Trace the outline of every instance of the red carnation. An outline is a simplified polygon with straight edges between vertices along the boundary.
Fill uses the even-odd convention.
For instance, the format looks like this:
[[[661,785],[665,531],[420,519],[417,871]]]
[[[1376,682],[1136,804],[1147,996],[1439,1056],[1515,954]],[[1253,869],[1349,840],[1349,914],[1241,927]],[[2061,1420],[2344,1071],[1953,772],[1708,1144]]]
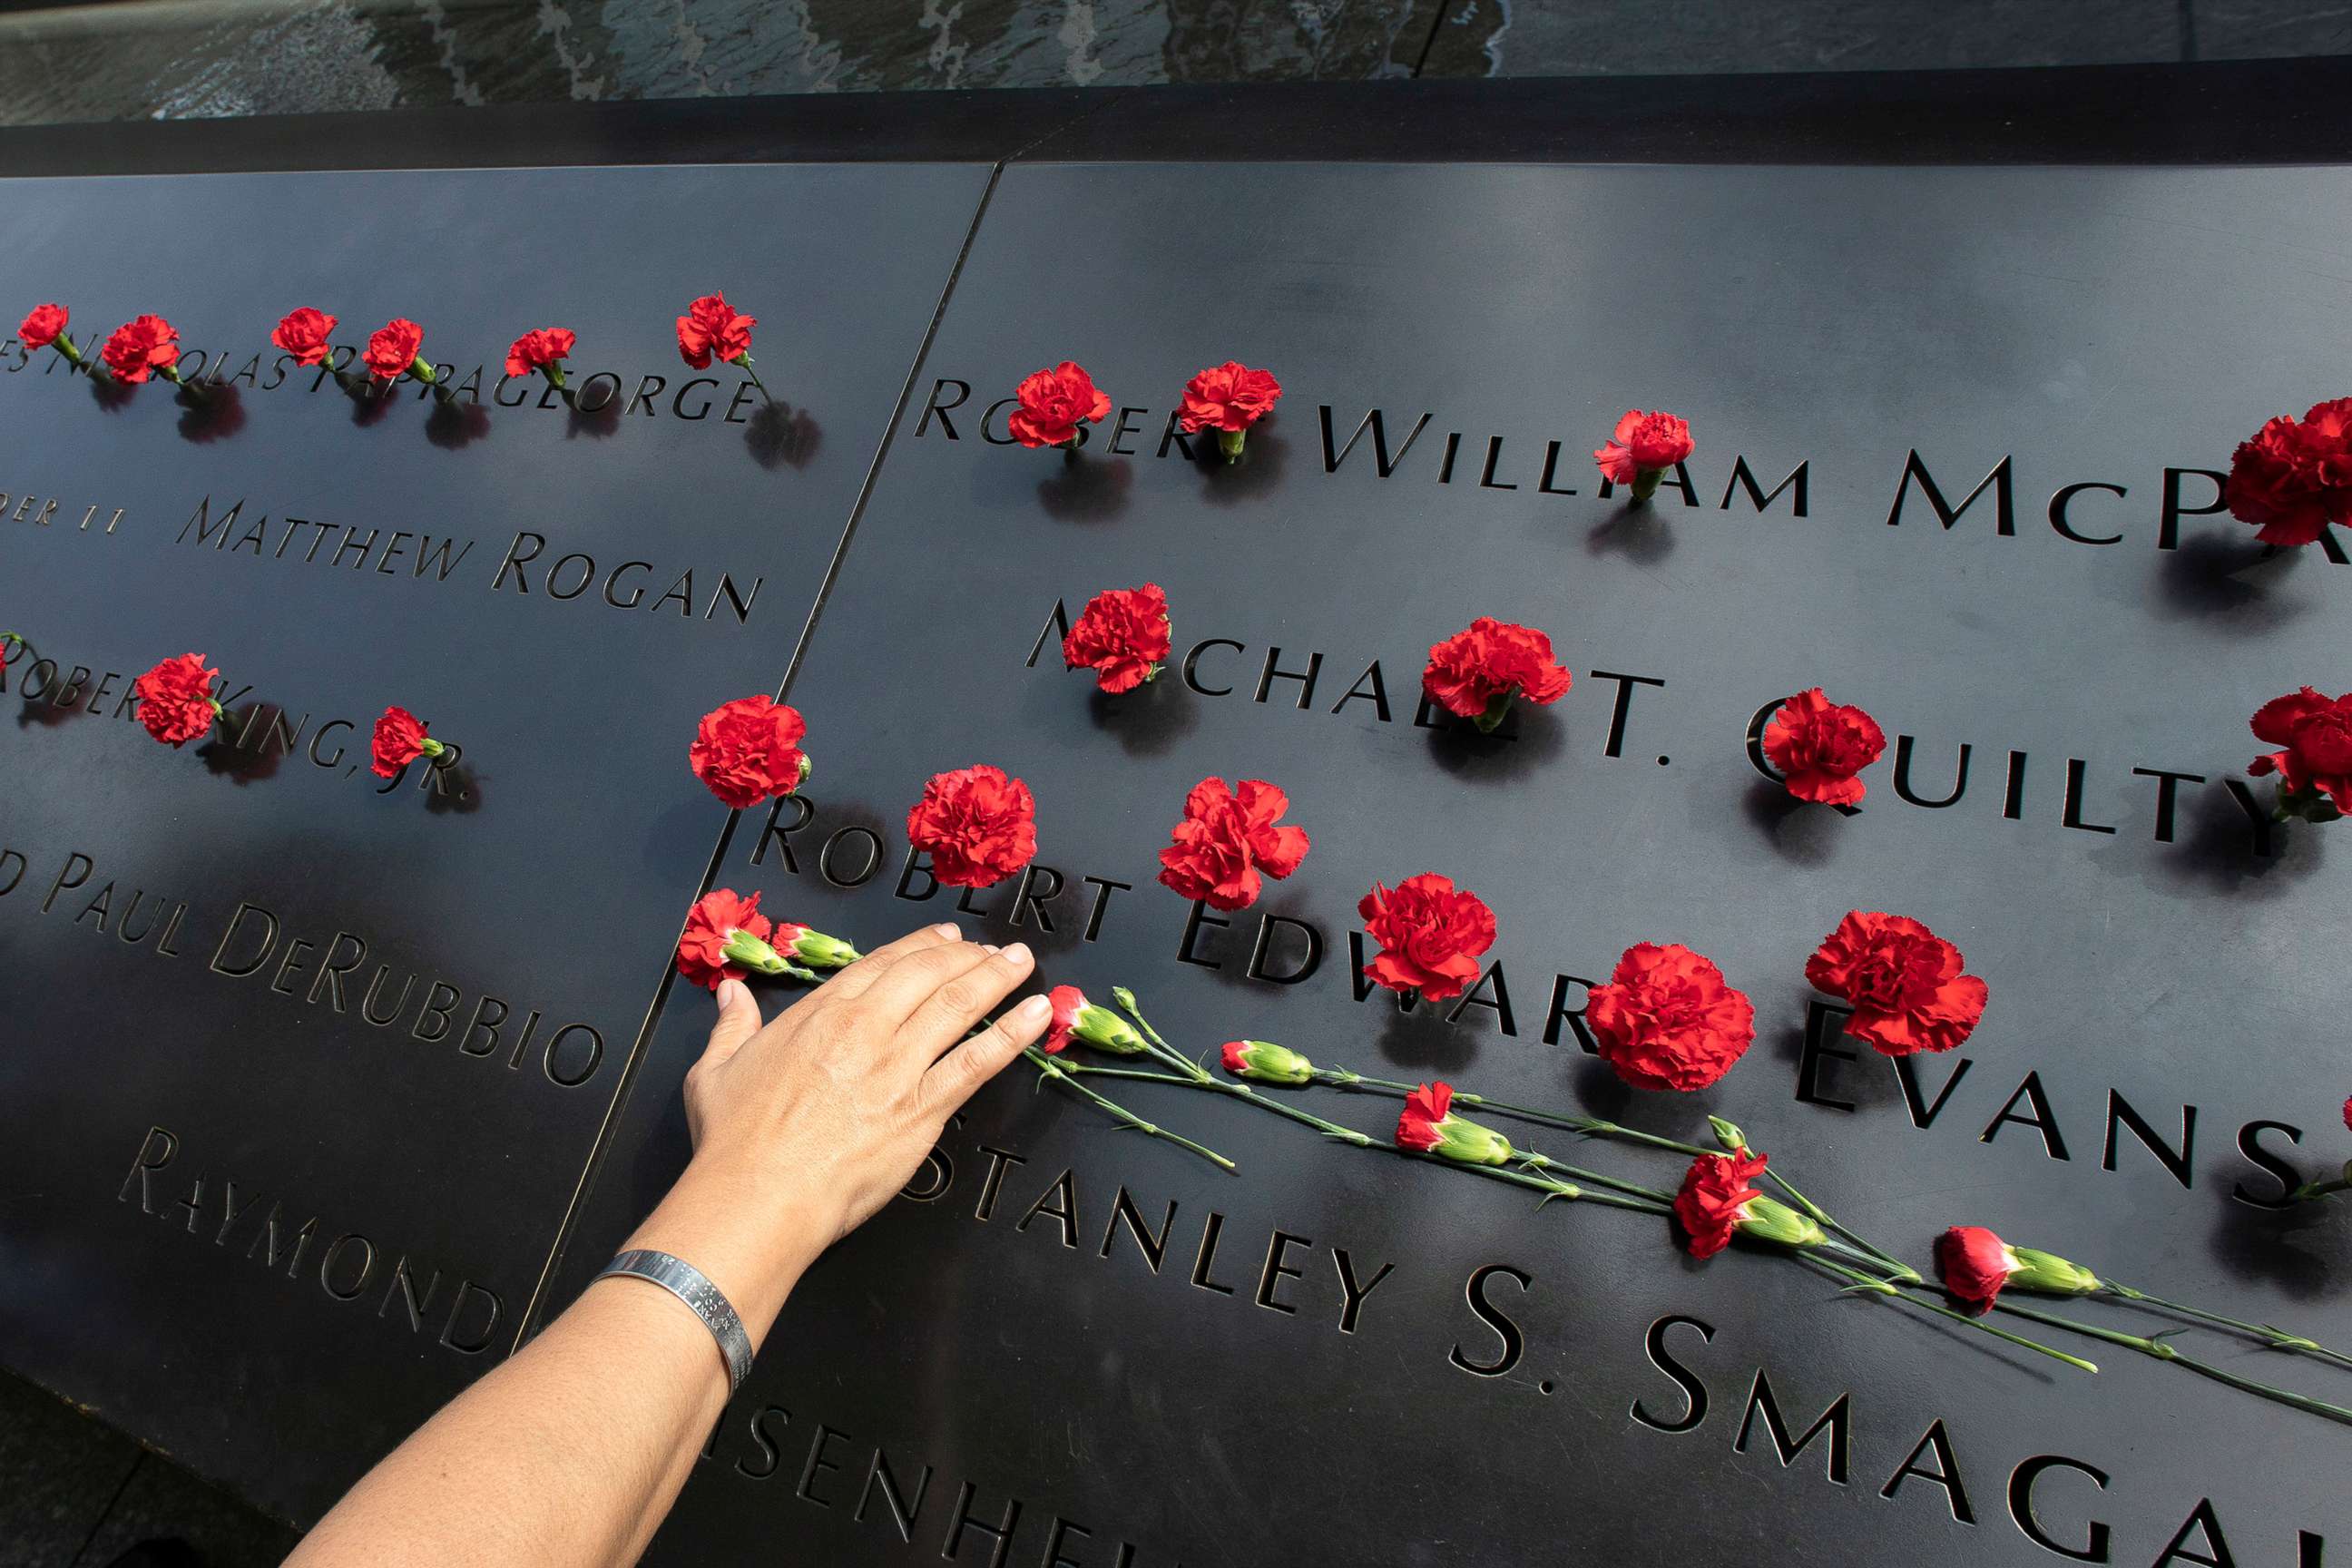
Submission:
[[[793,794],[810,775],[813,764],[799,744],[805,732],[805,722],[795,708],[776,703],[762,694],[724,703],[702,718],[688,752],[691,770],[726,805],[743,810],[772,797]]]
[[[1281,384],[1270,371],[1246,367],[1232,360],[1220,365],[1202,370],[1186,385],[1179,416],[1182,429],[1190,435],[1212,428],[1218,432],[1221,451],[1229,464],[1240,459],[1248,428],[1269,413],[1283,394]]]
[[[430,385],[438,379],[433,366],[420,355],[423,330],[418,322],[396,317],[373,333],[361,357],[375,379],[389,384],[409,374]]]
[[[1500,722],[1518,696],[1536,705],[1551,705],[1570,689],[1572,677],[1555,660],[1549,636],[1533,628],[1481,616],[1465,629],[1432,647],[1423,678],[1424,693],[1450,712],[1471,721],[1484,732],[1491,732]]]
[[[1066,360],[1050,370],[1040,370],[1026,377],[1016,389],[1020,406],[1009,416],[1008,428],[1024,447],[1062,447],[1075,449],[1080,437],[1079,425],[1099,420],[1111,411],[1111,401],[1097,389],[1084,367]]]
[[[2338,399],[2312,405],[2301,422],[2282,416],[2269,420],[2253,437],[2236,447],[2225,492],[2231,515],[2258,528],[2257,539],[2271,545],[2299,546],[2315,542],[2327,525],[2352,523],[2352,399]]]
[[[565,384],[562,360],[572,351],[577,338],[573,331],[561,328],[541,328],[526,332],[512,342],[505,362],[505,374],[509,377],[524,376],[535,369],[544,374],[551,386],[561,390]]]
[[[108,338],[100,352],[103,362],[117,379],[131,385],[145,383],[152,374],[160,374],[176,384],[186,385],[176,365],[179,355],[176,329],[162,317],[146,313],[119,328]]]
[[[724,980],[747,978],[740,953],[730,953],[730,942],[740,948],[743,936],[764,945],[774,929],[769,920],[758,912],[759,892],[742,898],[730,889],[718,889],[701,898],[692,909],[677,950],[677,971],[690,982],[715,991]]]
[[[1962,973],[1965,960],[1958,950],[1916,920],[1878,912],[1850,911],[1807,961],[1805,973],[1811,984],[1848,1003],[1854,1010],[1846,1030],[1890,1057],[1950,1049],[1965,1040],[1976,1026],[1989,998],[1985,981]]]
[[[756,385],[766,391],[752,367],[751,330],[758,319],[733,311],[720,293],[695,299],[687,314],[677,318],[677,341],[683,361],[696,369],[708,368],[714,359],[744,369]]]
[[[20,323],[18,336],[27,353],[53,344],[60,354],[72,365],[80,367],[87,363],[67,330],[70,313],[66,307],[51,302],[37,306]]]
[[[1367,934],[1383,949],[1363,971],[1377,984],[1401,993],[1415,992],[1433,1002],[1456,996],[1481,976],[1477,959],[1495,941],[1497,929],[1494,912],[1481,899],[1441,875],[1426,873],[1409,877],[1392,890],[1378,883],[1358,904]]]
[[[992,765],[982,764],[933,775],[908,816],[907,830],[912,846],[929,854],[937,880],[947,886],[987,887],[1024,868],[1035,855],[1034,801],[1027,785]]]
[[[390,705],[375,724],[372,736],[372,772],[386,779],[396,777],[406,765],[420,756],[438,759],[446,749],[444,743],[430,737],[423,721],[403,708]]]
[[[1688,425],[1684,419],[1668,413],[1629,410],[1621,418],[1607,443],[1592,454],[1604,479],[1613,484],[1631,484],[1633,501],[1646,501],[1654,492],[1665,469],[1684,461],[1695,448]]]
[[[1689,1166],[1673,1205],[1675,1218],[1686,1236],[1688,1253],[1700,1259],[1723,1251],[1738,1231],[1750,1204],[1764,1195],[1749,1184],[1766,1169],[1769,1158],[1760,1152],[1742,1152],[1726,1154],[1702,1153]]]
[[[64,332],[69,320],[69,310],[51,301],[37,306],[21,321],[18,336],[28,353],[47,346]]]
[[[1862,708],[1831,703],[1821,688],[1813,688],[1784,700],[1765,728],[1761,742],[1767,758],[1783,775],[1788,793],[1798,799],[1825,805],[1852,805],[1863,800],[1867,789],[1856,775],[1882,755],[1886,742],[1881,727]]]
[[[2284,749],[2257,757],[2247,768],[2250,775],[2281,774],[2278,815],[2325,820],[2331,815],[2352,813],[2352,694],[2331,700],[2309,686],[2267,703],[2253,715],[2250,725],[2256,737]]]
[[[206,733],[222,714],[219,703],[212,697],[211,685],[220,673],[217,668],[207,668],[203,655],[190,653],[161,662],[135,680],[133,692],[140,701],[136,715],[153,738],[176,748]]]
[[[338,323],[338,318],[310,307],[300,307],[286,314],[270,333],[271,342],[304,367],[316,366],[327,361],[333,351],[330,339]]]
[[[1148,584],[1139,589],[1108,589],[1089,601],[1064,640],[1062,649],[1067,668],[1090,668],[1097,672],[1097,685],[1105,693],[1122,694],[1155,678],[1171,649],[1171,626],[1165,594],[1156,584]]]
[[[1274,784],[1259,780],[1243,780],[1236,793],[1219,777],[1203,778],[1187,795],[1183,818],[1172,828],[1172,844],[1160,851],[1160,881],[1184,898],[1203,900],[1220,910],[1231,911],[1252,905],[1261,893],[1260,871],[1279,880],[1296,871],[1310,847],[1307,833],[1294,826],[1277,826],[1290,805],[1286,795]]]
[[[1732,1068],[1753,1042],[1753,1008],[1747,995],[1727,984],[1712,961],[1683,945],[1642,942],[1622,954],[1609,984],[1591,989],[1586,1015],[1602,1057],[1626,1082],[1641,1088],[1694,1090],[1714,1084]]]
[[[2343,1109],[2343,1119],[2347,1130],[2352,1131],[2352,1097],[2347,1097]]]

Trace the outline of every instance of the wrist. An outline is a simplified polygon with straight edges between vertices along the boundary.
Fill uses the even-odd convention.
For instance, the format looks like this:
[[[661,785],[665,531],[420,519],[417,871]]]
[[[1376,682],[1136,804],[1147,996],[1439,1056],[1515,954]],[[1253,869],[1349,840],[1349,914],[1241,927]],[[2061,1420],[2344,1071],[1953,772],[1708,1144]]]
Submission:
[[[624,1245],[668,1252],[698,1268],[729,1299],[755,1347],[761,1344],[798,1278],[824,1249],[832,1236],[814,1204],[772,1194],[766,1184],[717,1158],[698,1153],[673,1188]]]

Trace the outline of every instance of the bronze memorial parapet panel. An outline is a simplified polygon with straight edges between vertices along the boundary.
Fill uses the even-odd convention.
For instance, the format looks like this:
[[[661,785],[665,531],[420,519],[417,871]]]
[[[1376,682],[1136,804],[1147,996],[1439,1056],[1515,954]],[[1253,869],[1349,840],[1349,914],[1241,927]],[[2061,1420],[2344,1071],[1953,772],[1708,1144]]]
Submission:
[[[2340,169],[1013,165],[1001,174],[792,689],[818,769],[803,795],[736,819],[714,881],[862,945],[939,918],[1038,949],[1041,982],[1125,987],[1187,1056],[1255,1037],[1340,1068],[1592,1115],[1700,1144],[1725,1116],[1828,1209],[1924,1271],[1945,1226],[1979,1224],[2189,1302],[2338,1345],[2352,1338],[2352,1210],[2280,1198],[2345,1160],[2346,829],[2273,820],[2248,715],[2285,690],[2344,688],[2352,571],[2336,540],[2271,555],[2219,503],[2233,447],[2272,416],[2352,389],[2352,177]],[[1663,1219],[1515,1191],[1327,1140],[1238,1102],[1159,1085],[1086,1080],[1237,1162],[1236,1174],[1119,1127],[1018,1063],[970,1106],[906,1194],[808,1275],[715,1435],[650,1561],[1150,1564],[1511,1562],[2318,1564],[2352,1548],[2342,1428],[2114,1345],[2064,1338],[2095,1377],[1743,1247],[1698,1262]],[[1588,1047],[1587,993],[1636,942],[1686,942],[1753,998],[1757,1039],[1728,1077],[1693,1095],[1628,1089]],[[1962,949],[1990,1005],[1965,1043],[1895,1062],[1852,1037],[1804,962],[1848,910],[1914,915]],[[545,1308],[572,1299],[686,1158],[677,1086],[712,1018],[702,993],[674,984]],[[1279,784],[1313,848],[1252,908],[1219,914],[1155,882],[1187,792],[1206,776]],[[1500,929],[1467,995],[1406,1010],[1360,980],[1366,889],[1433,870],[1484,896]],[[907,812],[932,773],[984,763],[1024,779],[1036,798],[1035,864],[989,889],[942,889],[908,846]],[[1481,615],[1548,630],[1574,686],[1485,738],[1421,703],[1427,649]],[[1766,705],[1816,685],[1876,716],[1888,743],[1855,813],[1794,802],[1749,752]],[[1117,699],[1062,666],[1061,636],[1093,594],[1151,583],[1167,590],[1173,645],[1155,681]],[[1233,467],[1169,428],[1187,377],[1228,357],[1276,370],[1286,393]],[[1112,405],[1072,458],[1009,442],[1013,386],[1063,358],[1083,362]],[[1601,493],[1591,453],[1628,407],[1682,414],[1697,445],[1644,509]],[[2352,1402],[2352,1373],[2202,1329],[2172,1341],[2236,1374]],[[1672,1189],[1685,1160],[1490,1117],[1523,1144]],[[1384,1140],[1397,1100],[1318,1088],[1286,1100]],[[2148,1335],[2179,1322],[2108,1302],[2042,1304]]]
[[[281,1513],[312,1519],[379,1454],[514,1344],[728,815],[684,766],[698,717],[722,700],[774,690],[788,668],[987,184],[984,164],[270,174],[0,182],[0,293],[68,303],[86,350],[138,312],[163,313],[182,330],[193,398],[162,381],[111,390],[10,339],[0,350],[0,629],[21,634],[0,677],[0,1359]],[[268,339],[280,315],[307,304],[340,316],[334,341],[354,350],[393,315],[416,320],[449,397],[406,380],[381,397],[290,364]],[[176,752],[149,739],[128,701],[141,670],[193,649],[220,669],[229,722]],[[673,323],[695,297],[719,290],[760,321],[755,364],[772,403],[736,367],[683,363]],[[391,703],[417,712],[462,752],[450,768],[373,776],[369,727]],[[532,376],[504,378],[506,344],[532,327],[574,329],[569,405]]]

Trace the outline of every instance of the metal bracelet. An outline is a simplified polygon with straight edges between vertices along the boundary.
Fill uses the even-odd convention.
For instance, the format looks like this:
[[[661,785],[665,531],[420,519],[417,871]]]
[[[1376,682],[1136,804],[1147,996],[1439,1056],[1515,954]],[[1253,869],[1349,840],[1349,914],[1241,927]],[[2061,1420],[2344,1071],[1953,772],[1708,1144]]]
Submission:
[[[754,1355],[741,1320],[721,1291],[699,1270],[678,1258],[659,1250],[634,1249],[620,1252],[595,1278],[624,1276],[645,1279],[671,1292],[700,1318],[716,1340],[728,1369],[730,1397],[749,1374]]]

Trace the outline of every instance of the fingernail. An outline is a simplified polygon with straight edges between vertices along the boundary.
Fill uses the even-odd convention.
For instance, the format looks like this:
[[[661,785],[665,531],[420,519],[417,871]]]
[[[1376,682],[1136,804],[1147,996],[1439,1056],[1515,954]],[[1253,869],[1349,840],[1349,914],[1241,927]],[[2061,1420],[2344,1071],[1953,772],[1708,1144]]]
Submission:
[[[935,925],[931,930],[934,934],[952,940],[960,936],[960,927],[950,922]]]
[[[717,1004],[722,1011],[739,1005],[749,997],[748,988],[740,981],[730,978],[723,981],[715,994]]]
[[[1019,1004],[1014,1012],[1016,1018],[1024,1023],[1039,1020],[1050,1013],[1050,1001],[1042,995],[1031,995]]]
[[[985,952],[994,953],[1000,951],[996,944],[984,943],[981,945]]]
[[[1026,965],[1031,960],[1030,950],[1025,942],[1017,942],[1003,950],[1001,955],[1005,961],[1016,966]]]

